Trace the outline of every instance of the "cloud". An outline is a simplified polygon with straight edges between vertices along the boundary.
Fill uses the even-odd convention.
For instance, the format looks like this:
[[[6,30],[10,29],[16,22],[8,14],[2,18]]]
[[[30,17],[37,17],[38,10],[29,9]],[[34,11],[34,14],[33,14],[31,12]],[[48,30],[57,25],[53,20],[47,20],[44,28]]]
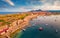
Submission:
[[[10,0],[6,0],[7,4],[8,3],[12,6],[14,6],[14,3]]]
[[[30,0],[31,6],[28,7],[33,10],[39,9],[46,10],[60,10],[60,0]],[[25,8],[26,8],[26,7],[25,6]]]
[[[24,12],[28,11],[41,9],[42,10],[60,10],[60,0],[28,0],[27,2],[26,0],[27,6],[26,5],[24,6],[21,5],[19,8],[19,6],[15,8],[11,8],[13,9],[9,8],[8,10],[3,10],[5,11],[9,11],[20,12]],[[14,6],[14,3],[10,0],[6,0],[6,2],[10,4],[12,6]],[[17,0],[17,1],[18,1],[19,0]]]
[[[54,5],[59,6],[60,6],[60,1],[56,1],[55,0]]]
[[[50,0],[53,2],[48,2],[43,5],[43,8],[46,10],[60,10],[60,0]],[[51,5],[51,3],[52,3],[52,4]]]
[[[32,9],[36,10],[37,9],[48,10],[60,10],[60,0],[40,0],[40,2],[44,3],[41,5],[34,5]],[[36,3],[37,3],[37,2],[36,1]]]
[[[25,7],[27,6],[24,6],[17,8],[20,12],[25,12],[30,11],[34,8],[29,6]]]

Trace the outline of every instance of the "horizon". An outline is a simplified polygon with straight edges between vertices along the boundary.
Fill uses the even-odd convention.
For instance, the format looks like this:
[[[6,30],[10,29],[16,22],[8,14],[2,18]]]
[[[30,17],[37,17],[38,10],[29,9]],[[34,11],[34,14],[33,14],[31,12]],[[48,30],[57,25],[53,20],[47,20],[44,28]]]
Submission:
[[[0,12],[27,12],[28,11],[41,9],[42,10],[60,10],[60,0],[0,0]]]
[[[0,12],[0,14],[14,14],[21,13],[25,13],[23,12]],[[52,12],[50,13],[56,12],[60,12],[60,10],[45,10],[45,12]],[[34,12],[38,12],[40,11],[32,10],[30,11],[26,11],[29,12],[34,11],[32,12],[36,11]],[[41,12],[43,11],[42,9]]]
[[[59,12],[60,10],[40,10],[42,11],[55,11]],[[31,10],[29,11],[24,11],[26,12],[35,11],[37,10]],[[5,11],[8,12],[15,12],[13,11]],[[16,12],[14,13],[16,13],[20,12],[18,11]],[[41,9],[37,9],[39,10]],[[3,10],[2,12],[4,12]],[[22,12],[23,12],[23,11],[22,10]],[[1,12],[0,11],[0,13],[1,13]]]

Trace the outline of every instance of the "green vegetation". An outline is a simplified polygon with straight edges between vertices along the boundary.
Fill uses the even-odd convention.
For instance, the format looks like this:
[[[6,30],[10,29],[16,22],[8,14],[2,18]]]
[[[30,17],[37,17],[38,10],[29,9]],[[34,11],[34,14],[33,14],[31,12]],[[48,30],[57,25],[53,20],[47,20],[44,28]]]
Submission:
[[[9,37],[14,38],[17,34],[21,33],[20,29],[17,30],[9,35],[11,36]]]
[[[9,22],[4,22],[7,24],[12,24]]]
[[[4,20],[0,20],[0,22],[6,22]]]
[[[4,15],[0,15],[0,26],[6,25],[7,24],[8,25],[15,21],[21,19],[23,19],[30,14],[26,13],[23,13],[21,14],[10,14]]]
[[[28,17],[28,14],[22,14],[24,15],[20,16],[20,19],[24,19],[27,15]]]
[[[4,20],[0,20],[0,24],[1,22],[0,26],[8,25],[12,23],[8,22],[5,22]]]

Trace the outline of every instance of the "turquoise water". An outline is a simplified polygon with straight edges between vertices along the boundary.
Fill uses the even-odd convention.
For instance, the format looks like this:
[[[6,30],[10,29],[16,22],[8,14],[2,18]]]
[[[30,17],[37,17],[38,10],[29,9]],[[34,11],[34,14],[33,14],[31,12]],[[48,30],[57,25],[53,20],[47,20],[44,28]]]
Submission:
[[[52,16],[54,15],[50,16],[40,16],[35,19],[34,19],[31,21],[30,22],[31,27],[27,27],[25,31],[22,31],[22,32],[21,36],[20,33],[17,35],[15,36],[18,38],[60,38],[60,15]],[[43,31],[39,31],[40,26],[41,27],[43,28]],[[56,30],[57,28],[58,32],[56,34]],[[46,26],[46,24],[47,24],[47,25]]]

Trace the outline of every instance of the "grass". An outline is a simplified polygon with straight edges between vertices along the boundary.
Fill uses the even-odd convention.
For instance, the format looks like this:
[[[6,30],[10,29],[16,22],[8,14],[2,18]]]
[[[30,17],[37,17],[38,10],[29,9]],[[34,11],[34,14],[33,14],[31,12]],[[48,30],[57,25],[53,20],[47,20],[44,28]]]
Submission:
[[[6,22],[4,20],[0,20],[0,22]]]

